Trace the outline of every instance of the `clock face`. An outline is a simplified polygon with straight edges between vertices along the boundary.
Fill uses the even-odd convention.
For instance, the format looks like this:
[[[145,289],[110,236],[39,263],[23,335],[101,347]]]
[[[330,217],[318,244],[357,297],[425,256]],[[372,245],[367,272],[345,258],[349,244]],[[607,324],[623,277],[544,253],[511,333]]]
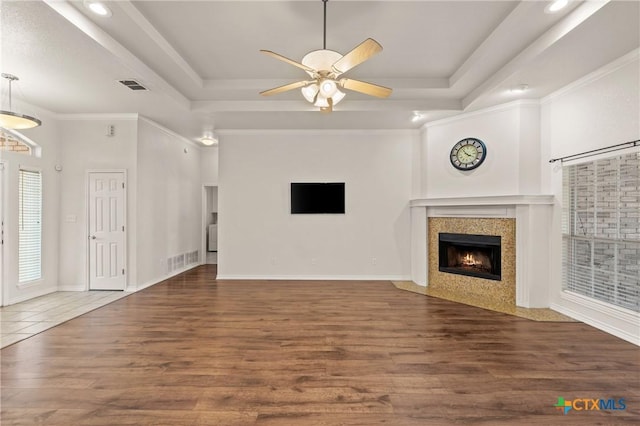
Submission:
[[[476,138],[465,138],[456,143],[451,150],[450,157],[451,164],[456,168],[460,170],[471,170],[476,168],[482,164],[486,156],[486,148],[483,142]]]

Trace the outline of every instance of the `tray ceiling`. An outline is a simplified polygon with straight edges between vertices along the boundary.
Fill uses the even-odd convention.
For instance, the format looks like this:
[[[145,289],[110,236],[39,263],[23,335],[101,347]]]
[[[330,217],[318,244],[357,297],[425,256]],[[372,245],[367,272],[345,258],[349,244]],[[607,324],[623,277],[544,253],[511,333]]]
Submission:
[[[21,76],[19,98],[58,114],[140,113],[188,138],[200,137],[204,128],[231,129],[315,129],[332,128],[381,129],[416,128],[429,120],[523,98],[541,98],[640,46],[640,3],[633,1],[572,2],[558,14],[544,13],[547,1],[328,1],[327,48],[345,53],[368,37],[378,40],[385,50],[350,72],[347,76],[391,87],[395,90],[389,99],[376,99],[350,92],[331,114],[320,114],[296,91],[271,97],[261,97],[257,92],[304,78],[304,71],[258,53],[265,48],[299,61],[309,51],[322,48],[322,2],[318,0],[276,1],[150,1],[105,2],[113,13],[109,19],[91,14],[81,1],[26,1],[1,3],[2,71]],[[145,92],[131,92],[117,81],[134,78],[149,89]],[[520,84],[527,84],[531,90],[518,95],[508,90]],[[425,116],[422,120],[412,121],[415,111]]]

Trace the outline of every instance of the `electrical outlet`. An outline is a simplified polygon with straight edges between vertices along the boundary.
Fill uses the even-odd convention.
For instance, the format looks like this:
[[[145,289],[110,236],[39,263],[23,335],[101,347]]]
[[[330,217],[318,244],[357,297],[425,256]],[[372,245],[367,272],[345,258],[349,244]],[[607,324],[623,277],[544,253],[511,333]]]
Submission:
[[[373,257],[372,260],[372,265],[377,265],[377,258]]]
[[[311,263],[312,265],[316,265],[317,263],[317,259],[315,258],[311,258]]]

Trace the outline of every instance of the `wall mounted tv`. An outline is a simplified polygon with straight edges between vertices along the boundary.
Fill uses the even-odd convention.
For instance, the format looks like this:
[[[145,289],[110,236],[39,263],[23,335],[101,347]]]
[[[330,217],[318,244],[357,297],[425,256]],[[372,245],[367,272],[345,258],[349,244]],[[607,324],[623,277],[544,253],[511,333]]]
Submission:
[[[339,183],[291,183],[291,214],[345,214],[345,182]]]

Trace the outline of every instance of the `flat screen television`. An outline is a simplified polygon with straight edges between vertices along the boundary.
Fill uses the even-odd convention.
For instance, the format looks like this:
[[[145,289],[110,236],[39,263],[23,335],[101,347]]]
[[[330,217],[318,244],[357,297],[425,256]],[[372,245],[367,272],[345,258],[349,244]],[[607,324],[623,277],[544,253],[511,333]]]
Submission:
[[[339,183],[291,183],[291,214],[345,214],[345,182]]]

